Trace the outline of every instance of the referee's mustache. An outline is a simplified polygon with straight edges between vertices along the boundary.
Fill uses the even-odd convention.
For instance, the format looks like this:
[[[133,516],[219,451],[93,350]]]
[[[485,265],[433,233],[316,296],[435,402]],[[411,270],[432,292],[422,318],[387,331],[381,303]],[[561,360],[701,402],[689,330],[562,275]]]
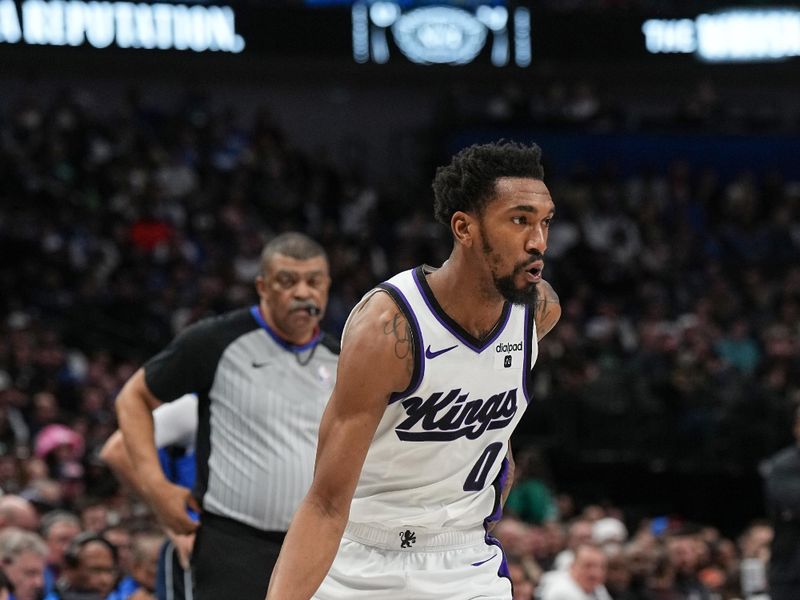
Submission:
[[[293,300],[289,307],[289,312],[302,311],[306,311],[312,317],[318,316],[322,313],[322,309],[315,302],[308,300]]]

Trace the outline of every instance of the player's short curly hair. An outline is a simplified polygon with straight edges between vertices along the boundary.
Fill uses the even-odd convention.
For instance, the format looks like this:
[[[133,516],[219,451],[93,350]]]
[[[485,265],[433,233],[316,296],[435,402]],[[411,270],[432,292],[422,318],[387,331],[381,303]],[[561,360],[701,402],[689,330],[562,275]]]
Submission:
[[[449,165],[438,168],[432,185],[434,192],[434,214],[436,219],[443,224],[449,226],[453,214],[457,211],[480,213],[494,194],[496,179],[503,177],[521,177],[542,180],[545,175],[541,163],[541,148],[535,144],[526,145],[515,142],[501,140],[493,143],[469,146],[456,154],[452,159]]]

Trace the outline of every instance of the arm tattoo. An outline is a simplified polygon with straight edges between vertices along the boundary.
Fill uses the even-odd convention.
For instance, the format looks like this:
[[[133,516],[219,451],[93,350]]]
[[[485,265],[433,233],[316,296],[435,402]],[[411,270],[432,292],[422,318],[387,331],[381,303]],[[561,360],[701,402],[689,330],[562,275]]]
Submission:
[[[394,351],[395,355],[400,359],[406,359],[410,369],[413,369],[413,332],[410,325],[400,312],[394,314],[390,322],[386,323],[383,330],[384,334],[395,338]]]
[[[543,289],[537,300],[534,315],[534,319],[540,334],[540,340],[543,335],[549,332],[558,320],[558,316],[549,314],[554,305],[560,305],[560,301],[558,296],[552,288],[548,285],[546,289]],[[548,324],[548,317],[550,317],[550,321]]]
[[[546,296],[540,295],[536,302],[535,316],[536,322],[541,322],[547,313],[547,309],[550,301]]]

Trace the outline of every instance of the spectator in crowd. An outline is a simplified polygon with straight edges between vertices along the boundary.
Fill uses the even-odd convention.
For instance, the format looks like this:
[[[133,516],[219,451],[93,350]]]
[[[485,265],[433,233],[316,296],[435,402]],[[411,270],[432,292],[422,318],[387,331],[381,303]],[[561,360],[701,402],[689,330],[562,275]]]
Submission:
[[[737,569],[735,575],[735,581],[739,584],[742,594],[747,598],[761,595],[768,587],[768,569],[770,561],[771,547],[774,537],[774,528],[767,519],[755,519],[748,524],[738,539]]]
[[[12,599],[16,600],[40,600],[44,586],[44,572],[47,554],[47,548],[43,540],[35,533],[13,527],[8,527],[0,530],[0,557],[2,561],[3,569],[13,589]]]
[[[107,528],[102,532],[102,536],[106,539],[116,548],[118,560],[120,578],[123,579],[132,574],[132,539],[131,528],[127,522],[122,521]]]
[[[300,233],[286,233],[275,238],[263,248],[256,284],[260,301],[249,309],[241,309],[191,326],[128,380],[116,400],[120,427],[133,466],[142,480],[141,490],[165,527],[181,534],[191,533],[198,526],[186,513],[187,505],[199,513],[202,505],[201,523],[191,556],[197,599],[210,600],[227,596],[245,600],[264,600],[271,571],[290,521],[311,480],[320,418],[335,379],[339,344],[320,330],[319,323],[326,307],[330,280],[327,256],[320,244]],[[197,452],[198,478],[193,491],[168,481],[158,461],[151,413],[159,404],[195,392],[199,403]],[[242,479],[234,486],[229,479],[234,472]]]
[[[800,598],[800,406],[795,411],[792,429],[796,442],[792,445],[782,450],[768,459],[762,466],[762,471],[765,481],[765,498],[767,510],[774,530],[768,561],[769,565],[768,572],[769,593],[771,600],[788,600]]]
[[[65,553],[71,542],[82,531],[80,520],[74,513],[62,510],[55,510],[44,515],[41,520],[41,533],[48,549],[47,562],[45,572],[45,592],[48,593],[53,590],[58,579],[65,565]]]
[[[39,516],[33,505],[27,500],[19,496],[9,494],[0,497],[0,529],[7,527],[16,527],[32,531],[37,531],[39,523]]]
[[[517,559],[508,559],[508,569],[510,578],[512,583],[513,593],[513,600],[533,600],[536,586],[536,582],[532,580],[524,565]]]
[[[115,591],[115,600],[156,600],[156,586],[160,551],[164,541],[164,536],[158,531],[140,531],[133,536],[131,553],[132,566],[131,575],[124,577],[120,582]]]
[[[673,592],[680,598],[697,598],[697,600],[712,600],[709,590],[702,582],[699,577],[700,567],[700,551],[699,547],[702,543],[695,532],[687,530],[670,533],[666,542],[667,554],[674,577],[672,588]]]
[[[79,514],[81,522],[82,530],[99,534],[105,530],[109,525],[109,510],[105,502],[98,498],[86,498],[79,508]]]
[[[574,550],[574,559],[567,570],[555,573],[542,586],[540,594],[541,600],[610,600],[610,596],[604,585],[607,566],[607,557],[599,546],[590,542],[579,544]]]
[[[593,524],[591,520],[581,516],[573,519],[567,526],[567,534],[566,547],[556,555],[554,562],[555,569],[564,570],[568,568],[574,559],[575,550],[579,545],[592,542],[593,533]]]
[[[646,599],[648,583],[651,573],[654,572],[656,563],[659,557],[658,549],[639,540],[633,540],[624,546],[623,551],[626,564],[630,572],[630,581],[629,588],[636,598]]]
[[[606,588],[612,600],[645,600],[631,586],[631,571],[622,548],[623,547],[612,547],[604,549],[607,559],[607,565],[605,583]]]
[[[110,597],[118,578],[118,566],[116,548],[101,535],[91,532],[85,532],[73,539],[65,554],[65,568],[54,589],[44,600],[118,600]]]

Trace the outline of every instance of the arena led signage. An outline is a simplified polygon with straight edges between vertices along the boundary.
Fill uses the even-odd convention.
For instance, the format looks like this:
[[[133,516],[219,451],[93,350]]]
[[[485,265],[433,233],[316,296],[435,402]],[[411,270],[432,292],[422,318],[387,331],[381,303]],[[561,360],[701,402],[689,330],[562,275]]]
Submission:
[[[654,54],[693,53],[702,60],[710,62],[758,62],[782,60],[800,55],[800,10],[788,8],[770,9],[734,9],[721,11],[711,14],[702,14],[693,19],[652,19],[645,21],[642,27],[647,51]]]
[[[389,62],[392,52],[390,40],[402,56],[416,64],[437,64],[462,65],[475,61],[489,41],[491,42],[490,59],[492,64],[499,67],[514,64],[525,67],[531,63],[530,12],[523,6],[512,11],[501,5],[479,4],[470,9],[446,5],[426,5],[404,9],[399,2],[379,0],[374,2],[355,2],[352,6],[352,33],[353,55],[356,62],[363,63],[371,62],[383,64]]]
[[[0,0],[0,43],[54,46],[79,46],[88,45],[100,49],[112,47],[139,49],[180,50],[198,52],[214,51],[232,53],[242,53],[246,40],[236,32],[234,10],[228,6],[171,4],[68,0]]]

